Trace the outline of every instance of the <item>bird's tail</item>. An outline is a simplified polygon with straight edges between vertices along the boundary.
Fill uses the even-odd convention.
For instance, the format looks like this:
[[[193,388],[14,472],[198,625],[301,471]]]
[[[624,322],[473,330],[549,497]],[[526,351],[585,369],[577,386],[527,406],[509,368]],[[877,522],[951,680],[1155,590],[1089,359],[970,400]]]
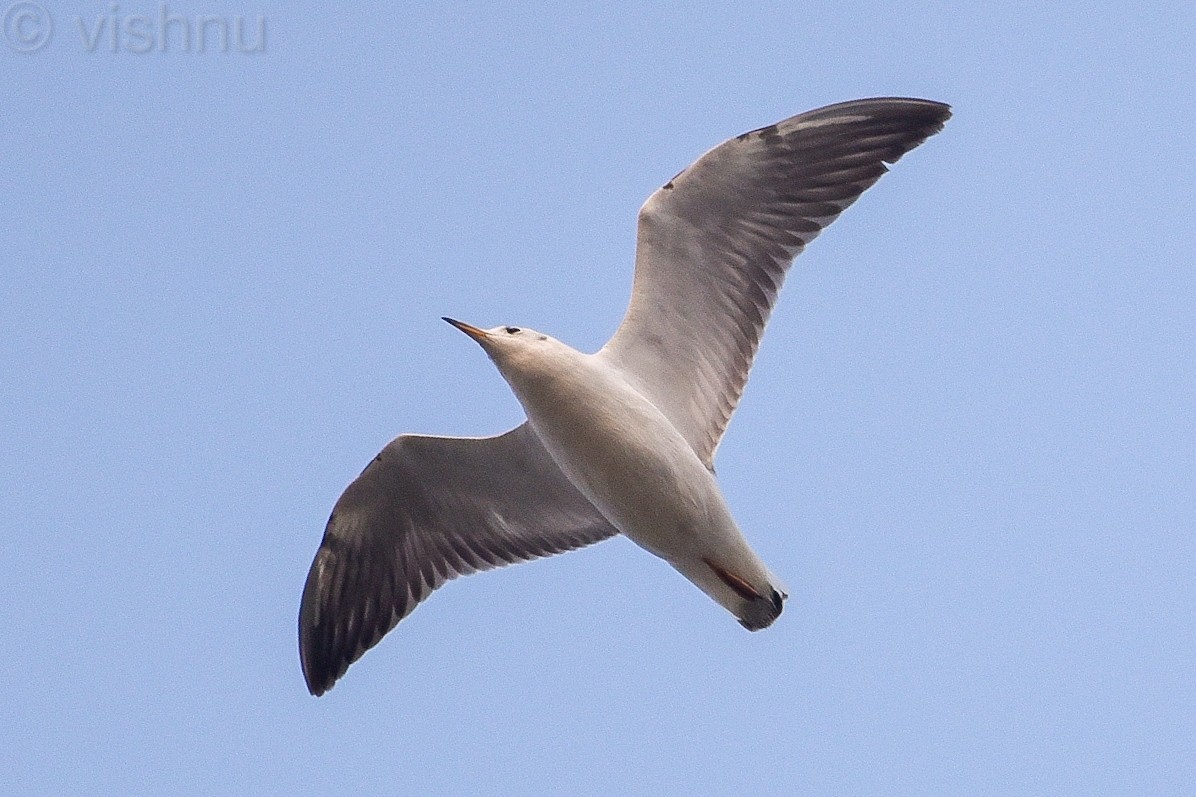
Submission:
[[[751,631],[761,630],[772,624],[782,613],[787,595],[783,589],[777,587],[772,579],[765,581],[757,578],[755,583],[705,557],[701,561],[716,578],[718,583],[711,583],[714,579],[693,579],[701,588],[732,612],[743,626]],[[710,589],[717,586],[722,589]]]
[[[763,596],[744,601],[736,615],[741,625],[750,631],[755,631],[763,629],[771,625],[782,613],[787,594],[773,587],[768,596]]]

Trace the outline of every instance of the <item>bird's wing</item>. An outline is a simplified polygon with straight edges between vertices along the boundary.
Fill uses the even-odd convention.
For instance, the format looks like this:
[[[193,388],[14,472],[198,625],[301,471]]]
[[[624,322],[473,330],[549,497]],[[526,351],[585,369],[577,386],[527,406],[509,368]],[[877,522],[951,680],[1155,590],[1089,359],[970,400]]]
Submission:
[[[736,137],[714,148],[650,196],[639,213],[636,266],[630,305],[618,331],[598,354],[617,366],[666,414],[708,466],[741,395],[759,340],[789,265],[810,241],[886,171],[885,167],[941,129],[951,113],[947,105],[919,99],[883,98],[847,102],[811,111]]]
[[[300,658],[308,689],[317,696],[328,690],[346,669],[439,586],[457,576],[582,547],[618,533],[561,473],[527,423],[503,435],[490,438],[451,438],[403,435],[385,447],[336,502],[306,582],[299,615]]]

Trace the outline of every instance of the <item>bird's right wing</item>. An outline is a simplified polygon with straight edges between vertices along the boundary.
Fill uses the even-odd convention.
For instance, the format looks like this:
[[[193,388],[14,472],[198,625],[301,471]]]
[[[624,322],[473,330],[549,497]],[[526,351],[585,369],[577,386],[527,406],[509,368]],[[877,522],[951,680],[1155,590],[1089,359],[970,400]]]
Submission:
[[[326,692],[349,667],[435,589],[456,576],[578,548],[618,533],[560,471],[527,423],[505,434],[489,438],[451,438],[403,435],[386,446],[337,500],[309,573],[302,596],[299,621],[300,658],[308,688],[315,696]]]
[[[732,139],[711,150],[651,195],[640,211],[635,274],[631,301],[622,325],[598,355],[620,368],[669,418],[708,466],[740,397],[765,324],[789,266],[804,247],[887,171],[886,166],[940,130],[951,112],[945,104],[918,99],[882,98],[843,103],[807,112]]]

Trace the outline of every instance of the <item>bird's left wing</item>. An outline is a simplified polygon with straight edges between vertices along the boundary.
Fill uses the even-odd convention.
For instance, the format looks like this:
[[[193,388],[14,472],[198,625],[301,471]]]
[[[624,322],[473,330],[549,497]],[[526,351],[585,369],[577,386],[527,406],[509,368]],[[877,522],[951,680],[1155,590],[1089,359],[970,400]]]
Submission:
[[[618,533],[559,470],[527,423],[505,434],[489,438],[451,438],[403,435],[386,446],[337,500],[304,587],[299,619],[300,658],[308,689],[315,695],[323,694],[355,661],[441,584],[460,575],[570,550],[602,540]]]

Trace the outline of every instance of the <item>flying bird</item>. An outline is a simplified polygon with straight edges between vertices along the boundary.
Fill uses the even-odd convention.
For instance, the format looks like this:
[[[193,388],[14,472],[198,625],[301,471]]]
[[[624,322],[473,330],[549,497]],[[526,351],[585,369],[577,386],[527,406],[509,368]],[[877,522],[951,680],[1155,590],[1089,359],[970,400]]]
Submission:
[[[832,104],[738,136],[714,148],[653,193],[640,209],[631,302],[616,333],[597,353],[585,354],[537,330],[512,325],[483,329],[452,319],[444,319],[481,345],[524,408],[528,420],[505,434],[487,439],[401,435],[382,450],[336,501],[304,586],[299,616],[299,656],[309,692],[321,696],[358,659],[433,591],[456,576],[575,549],[621,533],[671,565],[751,631],[767,628],[782,612],[787,592],[738,529],[714,476],[714,455],[744,387],[761,336],[788,267],[805,246],[907,152],[941,129],[951,113],[947,105],[922,99],[880,98]]]

